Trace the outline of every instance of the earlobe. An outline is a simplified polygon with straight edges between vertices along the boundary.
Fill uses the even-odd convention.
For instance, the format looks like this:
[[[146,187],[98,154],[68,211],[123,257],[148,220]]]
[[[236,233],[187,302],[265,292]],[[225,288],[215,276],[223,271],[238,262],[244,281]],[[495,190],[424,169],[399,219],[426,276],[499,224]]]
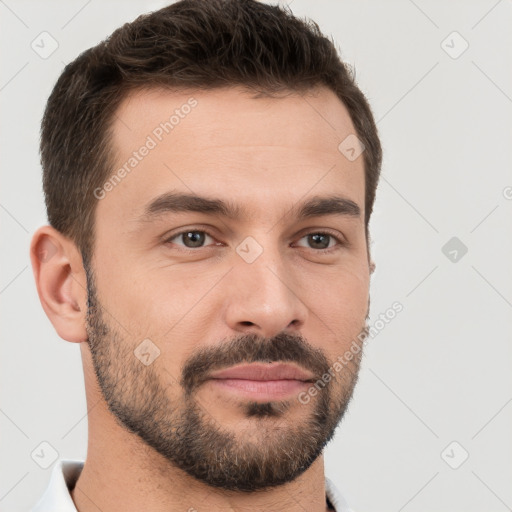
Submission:
[[[37,230],[33,236],[30,249],[30,256],[38,293],[43,309],[60,337],[71,342],[82,342],[87,340],[87,334],[85,325],[86,305],[87,295],[85,273],[80,252],[74,243],[68,238],[50,226],[43,226]]]

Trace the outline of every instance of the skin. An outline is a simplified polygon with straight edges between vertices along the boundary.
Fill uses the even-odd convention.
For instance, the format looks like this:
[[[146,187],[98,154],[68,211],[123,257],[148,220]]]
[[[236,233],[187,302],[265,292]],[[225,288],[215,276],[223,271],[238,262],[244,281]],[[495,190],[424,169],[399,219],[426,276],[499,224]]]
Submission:
[[[252,334],[265,341],[283,333],[303,337],[312,349],[321,352],[330,364],[346,351],[361,331],[368,313],[370,273],[373,267],[368,251],[364,221],[364,158],[349,161],[338,149],[340,142],[355,131],[346,108],[333,93],[324,87],[302,95],[256,99],[240,88],[187,92],[155,90],[133,93],[120,104],[113,127],[113,146],[119,168],[145,142],[148,135],[175,110],[194,96],[198,104],[126,177],[97,203],[95,222],[95,245],[91,263],[103,320],[129,354],[143,339],[152,339],[161,354],[145,371],[151,368],[169,400],[181,404],[184,392],[179,383],[184,364],[202,349],[220,349],[223,342]],[[80,344],[87,397],[89,433],[87,459],[72,496],[79,512],[152,510],[269,511],[326,511],[323,455],[319,455],[307,469],[289,483],[248,493],[216,488],[190,476],[116,421],[99,386],[90,347],[91,331],[87,315],[87,279],[81,255],[74,243],[48,225],[35,232],[30,251],[38,291],[44,310],[62,339]],[[194,390],[194,401],[216,426],[235,435],[235,440],[264,447],[279,430],[286,432],[307,422],[320,398],[314,397],[306,406],[291,398],[280,416],[260,418],[246,416],[247,400],[205,383]],[[146,205],[158,196],[169,191],[187,193],[234,202],[246,208],[248,216],[231,219],[197,212],[167,213],[141,221]],[[314,196],[334,195],[346,197],[360,206],[360,217],[332,214],[298,221],[290,212],[292,207]],[[358,360],[345,372],[338,373],[330,386],[333,400],[339,402],[351,394],[358,370]],[[264,250],[253,263],[246,263],[235,250],[247,236],[253,237]],[[176,233],[209,230],[203,247],[188,249]],[[326,230],[345,244],[329,238],[330,253],[311,245],[307,235]]]

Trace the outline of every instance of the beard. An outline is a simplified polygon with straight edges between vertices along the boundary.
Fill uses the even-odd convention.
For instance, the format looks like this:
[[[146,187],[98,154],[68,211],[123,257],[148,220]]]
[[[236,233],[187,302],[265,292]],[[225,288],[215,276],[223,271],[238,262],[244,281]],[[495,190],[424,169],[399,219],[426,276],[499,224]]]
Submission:
[[[113,325],[106,322],[97,296],[93,274],[89,265],[85,265],[87,278],[87,325],[88,341],[96,377],[107,406],[120,426],[138,437],[169,463],[209,486],[231,491],[252,492],[281,485],[294,480],[308,469],[331,439],[349,404],[358,376],[364,340],[368,334],[367,323],[359,334],[360,351],[322,387],[306,406],[296,399],[262,402],[245,400],[238,405],[246,422],[249,417],[254,424],[243,430],[229,430],[212,416],[196,397],[196,392],[208,379],[212,371],[245,362],[288,362],[297,364],[315,374],[315,382],[328,372],[331,365],[322,350],[313,347],[301,336],[284,332],[270,339],[248,334],[199,350],[185,361],[178,379],[173,379],[164,366],[157,363],[146,366],[133,354],[136,346]],[[300,417],[286,417],[292,408],[301,411]]]

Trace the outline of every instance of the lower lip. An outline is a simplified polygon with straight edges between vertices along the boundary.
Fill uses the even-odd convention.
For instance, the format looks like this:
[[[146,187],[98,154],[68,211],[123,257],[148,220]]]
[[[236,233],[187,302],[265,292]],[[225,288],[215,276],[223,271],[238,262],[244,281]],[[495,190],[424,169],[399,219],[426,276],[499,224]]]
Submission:
[[[253,400],[278,400],[288,398],[299,393],[311,385],[310,383],[298,380],[272,380],[266,381],[239,379],[211,379],[210,381],[214,386],[230,393],[244,396]]]

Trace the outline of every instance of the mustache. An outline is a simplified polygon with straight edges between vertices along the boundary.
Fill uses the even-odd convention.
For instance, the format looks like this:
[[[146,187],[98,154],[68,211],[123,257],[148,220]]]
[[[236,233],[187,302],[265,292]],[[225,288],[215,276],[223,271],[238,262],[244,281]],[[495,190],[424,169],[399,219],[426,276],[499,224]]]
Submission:
[[[191,393],[208,379],[211,372],[243,363],[263,362],[261,363],[282,362],[294,363],[311,372],[315,375],[315,380],[320,379],[323,374],[327,372],[330,366],[327,358],[321,350],[314,347],[302,336],[283,332],[268,340],[255,334],[244,335],[211,347],[204,348],[187,360],[182,371],[181,385],[187,394]]]

